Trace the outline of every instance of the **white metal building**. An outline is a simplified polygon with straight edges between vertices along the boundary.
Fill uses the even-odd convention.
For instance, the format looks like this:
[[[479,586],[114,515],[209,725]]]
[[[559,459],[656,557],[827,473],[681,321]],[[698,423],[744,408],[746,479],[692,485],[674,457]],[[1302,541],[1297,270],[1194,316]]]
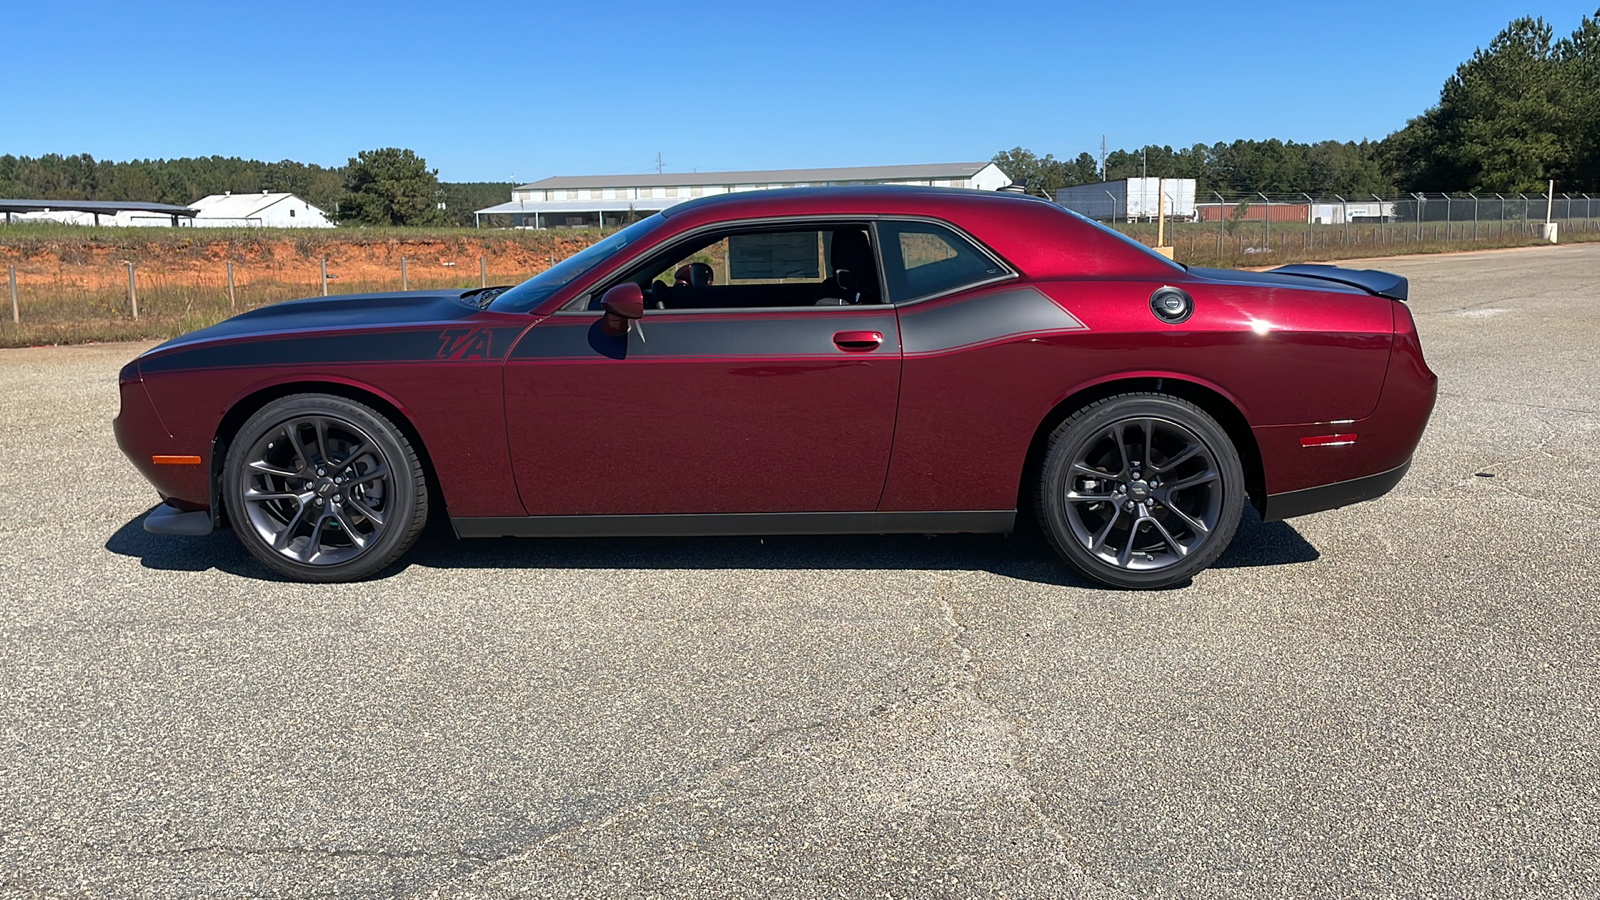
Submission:
[[[1010,178],[990,161],[892,166],[595,176],[555,176],[514,188],[510,202],[476,211],[475,217],[481,226],[484,216],[510,217],[512,227],[578,227],[619,223],[628,212],[648,214],[697,197],[752,190],[835,185],[896,184],[994,190],[1010,183]]]
[[[192,221],[193,227],[272,227],[295,228],[329,228],[334,227],[325,212],[291,193],[278,193],[263,191],[259,193],[226,193],[207,196],[190,205],[198,212]]]

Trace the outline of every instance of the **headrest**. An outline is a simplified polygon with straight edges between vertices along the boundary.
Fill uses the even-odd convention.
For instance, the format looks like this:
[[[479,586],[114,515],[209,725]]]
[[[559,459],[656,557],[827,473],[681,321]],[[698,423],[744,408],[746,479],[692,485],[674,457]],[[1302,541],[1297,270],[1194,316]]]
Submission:
[[[844,229],[833,231],[830,246],[830,261],[833,268],[863,272],[873,271],[874,267],[870,242],[865,231],[860,229]]]
[[[687,285],[697,287],[711,286],[714,282],[714,273],[711,267],[707,264],[699,262],[694,262],[683,265],[676,270],[674,277],[676,286],[683,286]]]

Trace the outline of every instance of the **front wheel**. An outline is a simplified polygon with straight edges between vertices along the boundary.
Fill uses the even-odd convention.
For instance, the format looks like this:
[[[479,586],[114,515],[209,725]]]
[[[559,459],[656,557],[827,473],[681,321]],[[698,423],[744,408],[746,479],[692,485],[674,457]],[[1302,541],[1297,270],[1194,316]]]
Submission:
[[[1160,588],[1182,583],[1214,562],[1227,547],[1237,528],[1245,498],[1244,475],[1237,451],[1224,429],[1204,410],[1180,398],[1154,393],[1129,393],[1095,402],[1069,417],[1051,434],[1034,503],[1045,534],[1064,559],[1091,579],[1119,588]]]
[[[240,429],[227,454],[223,482],[223,495],[235,532],[251,555],[282,575],[299,581],[328,582],[357,580],[373,575],[395,561],[414,543],[426,520],[428,496],[422,467],[408,438],[382,414],[358,402],[331,395],[296,394],[273,401],[254,414]]]

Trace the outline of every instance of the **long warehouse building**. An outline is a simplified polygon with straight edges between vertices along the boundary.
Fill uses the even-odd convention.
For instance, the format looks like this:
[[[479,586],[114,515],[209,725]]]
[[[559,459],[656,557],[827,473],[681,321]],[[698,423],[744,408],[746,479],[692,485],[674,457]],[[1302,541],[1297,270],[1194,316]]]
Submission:
[[[618,225],[630,214],[650,214],[693,198],[741,191],[829,185],[896,184],[994,190],[1009,184],[1010,178],[990,161],[869,167],[852,167],[634,175],[556,176],[515,187],[510,202],[475,211],[477,225],[508,224],[514,227],[580,227]]]

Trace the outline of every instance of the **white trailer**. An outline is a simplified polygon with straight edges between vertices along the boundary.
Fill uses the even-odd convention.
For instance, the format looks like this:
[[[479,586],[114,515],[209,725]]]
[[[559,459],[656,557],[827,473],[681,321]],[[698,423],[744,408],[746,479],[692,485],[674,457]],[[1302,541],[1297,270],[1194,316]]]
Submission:
[[[1395,202],[1370,199],[1368,200],[1352,200],[1345,203],[1333,202],[1319,202],[1311,207],[1311,215],[1314,222],[1322,224],[1343,224],[1347,221],[1355,223],[1366,222],[1391,221],[1395,220]]]
[[[1161,210],[1161,197],[1165,195],[1165,213],[1168,218],[1186,220],[1195,217],[1196,179],[1145,177],[1067,187],[1057,191],[1056,201],[1067,208],[1094,219],[1130,221],[1155,219]]]

